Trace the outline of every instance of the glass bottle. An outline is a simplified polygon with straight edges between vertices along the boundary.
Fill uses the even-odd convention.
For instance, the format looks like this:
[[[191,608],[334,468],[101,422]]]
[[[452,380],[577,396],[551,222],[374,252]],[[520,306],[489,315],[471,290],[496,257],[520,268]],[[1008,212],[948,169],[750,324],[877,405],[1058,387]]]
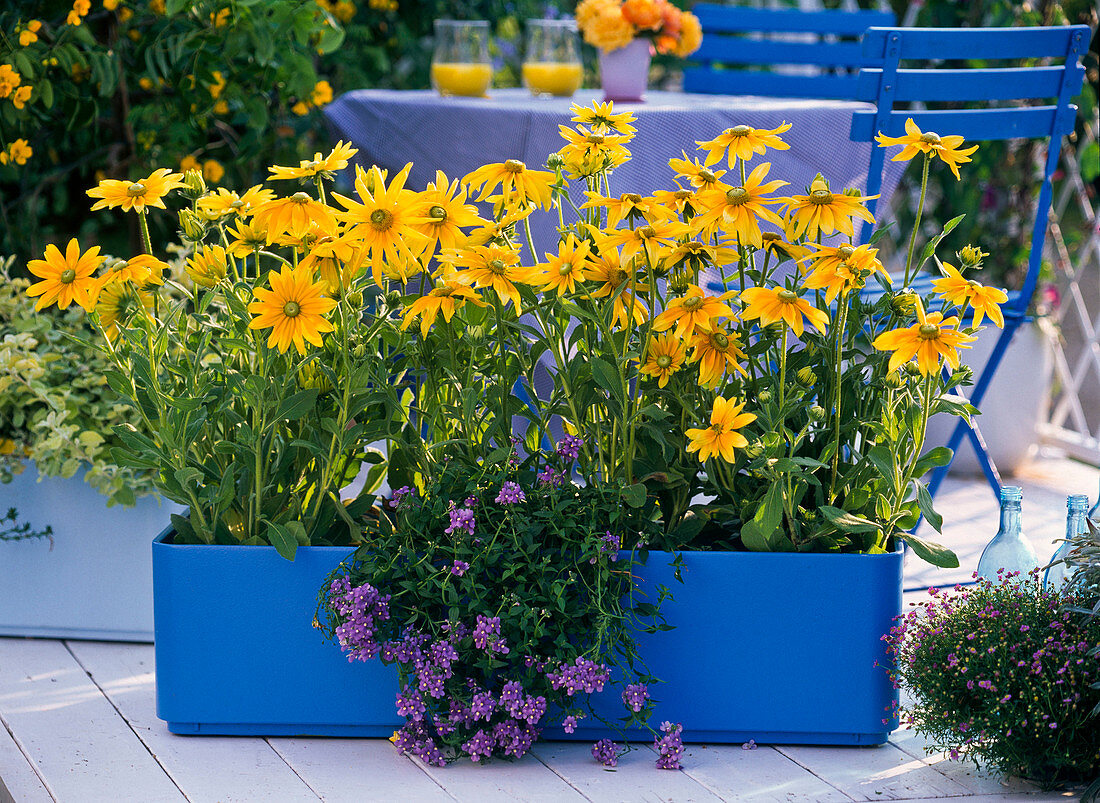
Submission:
[[[1098,528],[1100,526],[1100,492],[1099,490],[1096,504],[1089,510],[1088,516]]]
[[[489,22],[483,21],[434,20],[435,44],[430,72],[432,85],[442,96],[484,97],[491,82],[492,70],[489,54]]]
[[[980,577],[995,581],[999,570],[1010,572],[1019,572],[1020,578],[1039,566],[1038,558],[1034,549],[1022,531],[1021,514],[1022,489],[1015,486],[1003,486],[1001,492],[1000,525],[997,533],[983,551],[978,563],[977,572]]]
[[[571,19],[550,20],[528,20],[525,55],[522,70],[523,84],[536,96],[548,96],[569,97],[582,85],[583,69],[580,56],[580,42],[575,21]]]
[[[1085,517],[1088,504],[1088,496],[1083,494],[1075,494],[1069,496],[1067,500],[1067,522],[1065,538],[1052,556],[1051,563],[1046,570],[1043,577],[1044,588],[1062,589],[1072,575],[1072,569],[1064,562],[1073,548],[1072,539],[1086,531]]]

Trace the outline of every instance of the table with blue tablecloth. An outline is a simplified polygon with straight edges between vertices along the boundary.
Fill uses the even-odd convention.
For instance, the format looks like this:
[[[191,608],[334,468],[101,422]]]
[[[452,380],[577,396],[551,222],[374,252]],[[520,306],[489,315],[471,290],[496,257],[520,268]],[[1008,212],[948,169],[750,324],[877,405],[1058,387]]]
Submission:
[[[421,190],[441,168],[450,178],[460,177],[485,164],[518,158],[532,168],[542,168],[549,154],[563,147],[558,124],[572,125],[570,106],[603,99],[598,90],[581,90],[571,98],[535,98],[525,89],[496,89],[486,98],[443,98],[433,91],[367,90],[345,93],[324,110],[333,138],[352,142],[360,151],[356,160],[365,167],[376,164],[393,172],[413,161],[407,187]],[[788,121],[793,127],[781,136],[791,149],[770,151],[762,158],[772,163],[769,179],[780,178],[791,183],[776,194],[803,193],[819,171],[828,179],[834,191],[866,185],[871,143],[849,141],[853,112],[872,109],[871,104],[843,101],[691,94],[651,90],[643,103],[616,103],[615,110],[633,112],[637,132],[629,147],[633,159],[612,173],[611,192],[648,194],[657,189],[676,189],[668,159],[687,153],[690,159],[706,155],[696,149],[696,141],[712,139],[727,128],[742,124],[770,130]],[[556,214],[535,217],[535,244],[542,250],[552,247]],[[903,173],[904,163],[887,162],[879,214]]]

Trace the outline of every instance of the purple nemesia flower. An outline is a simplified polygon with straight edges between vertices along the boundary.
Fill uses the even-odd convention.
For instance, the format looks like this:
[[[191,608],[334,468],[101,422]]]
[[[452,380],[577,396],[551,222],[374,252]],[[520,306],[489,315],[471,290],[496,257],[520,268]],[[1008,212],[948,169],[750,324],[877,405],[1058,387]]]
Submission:
[[[490,757],[496,744],[495,740],[490,733],[486,733],[483,729],[479,729],[470,740],[462,744],[462,748],[470,757],[471,761],[478,763],[482,757]]]
[[[406,497],[411,495],[415,496],[414,489],[406,485],[395,490],[392,494],[392,505],[394,509],[399,509]]]
[[[640,712],[645,707],[646,701],[651,697],[645,684],[629,684],[622,694],[622,700],[625,706],[636,713]]]
[[[658,769],[675,770],[681,768],[680,759],[684,751],[682,739],[682,725],[678,723],[674,724],[666,721],[661,726],[660,730],[664,735],[654,741],[654,748],[660,754],[655,763]]]
[[[477,621],[473,634],[474,645],[480,649],[487,650],[491,649],[491,645],[500,637],[500,617],[488,617],[478,614]]]
[[[368,583],[353,588],[348,578],[343,576],[334,579],[329,587],[328,600],[334,612],[345,620],[334,629],[340,645],[350,661],[366,661],[378,655],[383,649],[375,638],[376,622],[389,619],[389,595],[384,595]]]
[[[526,501],[525,493],[515,481],[505,481],[502,485],[501,489],[495,499],[496,503],[501,504],[514,504]]]
[[[479,501],[476,496],[468,496],[464,501],[464,506],[472,509],[476,507]]]
[[[483,719],[489,722],[496,707],[496,704],[492,695],[487,692],[478,692],[473,695],[470,707],[470,714],[473,720]]]
[[[618,552],[621,548],[621,537],[614,535],[608,530],[600,538],[598,547],[601,554],[608,555],[610,561],[616,561],[618,558]],[[594,564],[597,558],[593,557],[589,562]]]
[[[445,529],[445,533],[449,535],[453,534],[459,530],[465,530],[468,534],[473,535],[475,528],[475,517],[473,511],[467,508],[451,508],[448,512],[450,522],[449,526]]]
[[[557,443],[556,452],[558,456],[567,461],[571,461],[576,460],[585,441],[581,437],[572,435],[566,435]]]
[[[619,751],[618,747],[612,740],[604,738],[598,741],[592,747],[592,755],[595,760],[608,767],[617,767]]]
[[[579,656],[573,664],[563,663],[558,666],[556,671],[549,672],[546,676],[555,691],[564,688],[568,697],[582,691],[589,694],[602,691],[610,676],[609,667]]]
[[[536,479],[540,486],[544,486],[556,487],[562,485],[565,476],[560,472],[549,466],[548,466],[536,475]]]
[[[398,715],[417,721],[422,720],[426,709],[419,692],[406,685],[396,696],[396,707]]]
[[[470,567],[470,563],[456,559],[453,563],[450,569],[451,574],[459,577],[463,576]]]
[[[578,723],[578,716],[570,715],[563,718],[562,727],[565,733],[573,734]]]

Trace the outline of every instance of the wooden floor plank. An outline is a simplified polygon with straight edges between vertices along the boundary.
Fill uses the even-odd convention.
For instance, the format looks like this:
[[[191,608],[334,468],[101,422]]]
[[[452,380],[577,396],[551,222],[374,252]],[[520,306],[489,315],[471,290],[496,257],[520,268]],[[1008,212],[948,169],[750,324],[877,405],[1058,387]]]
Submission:
[[[153,757],[60,641],[0,638],[0,715],[57,801],[116,801],[123,792],[132,800],[177,802],[186,799]]]
[[[290,767],[327,803],[391,803],[395,801],[454,801],[423,769],[421,765],[400,754],[388,740],[374,739],[270,738],[268,742]]]
[[[754,750],[744,750],[738,745],[704,745],[690,744],[685,746],[685,754],[682,762],[685,773],[722,799],[763,803],[767,801],[820,803],[849,802],[850,798],[793,761],[770,747],[760,747]]]
[[[588,800],[588,799],[529,753],[516,762],[497,760],[484,766],[465,760],[441,768],[425,766],[425,771],[455,800],[461,803],[510,803],[514,801],[552,803]],[[426,801],[445,798],[422,798]],[[421,799],[415,799],[415,803],[420,803]]]
[[[609,801],[657,803],[661,801],[675,801],[679,803],[719,803],[722,799],[683,772],[655,769],[655,754],[647,747],[635,749],[619,759],[618,767],[612,769],[603,767],[592,758],[590,744],[586,742],[548,742],[537,745],[534,752],[542,762],[593,801]]]
[[[51,803],[53,799],[2,721],[0,721],[0,803]]]
[[[989,795],[1037,792],[1037,786],[1018,778],[1005,778],[997,774],[976,769],[972,761],[951,760],[945,753],[938,751],[930,753],[925,749],[930,743],[928,739],[915,730],[907,729],[895,732],[889,741],[908,754],[925,762],[947,777],[961,785],[974,795]]]
[[[202,736],[180,736],[169,733],[164,723],[155,717],[154,692],[154,655],[152,645],[93,642],[69,642],[70,649],[87,672],[126,719],[153,755],[192,803],[242,801],[271,801],[279,803],[316,803],[319,798],[262,738]]]
[[[871,800],[954,797],[969,794],[968,790],[957,782],[947,778],[922,761],[907,754],[895,746],[888,743],[878,747],[860,747],[844,748],[808,746],[776,746],[777,750],[855,800]]]

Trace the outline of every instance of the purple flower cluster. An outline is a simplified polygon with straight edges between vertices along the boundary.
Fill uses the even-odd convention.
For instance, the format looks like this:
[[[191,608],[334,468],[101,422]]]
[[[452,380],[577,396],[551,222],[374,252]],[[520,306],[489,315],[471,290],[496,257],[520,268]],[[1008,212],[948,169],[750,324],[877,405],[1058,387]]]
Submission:
[[[495,499],[496,503],[506,505],[520,503],[526,501],[526,496],[519,484],[513,481],[505,481],[502,486],[500,491]]]
[[[449,526],[445,529],[445,534],[452,535],[460,530],[464,530],[470,535],[474,534],[476,523],[474,514],[472,510],[466,507],[458,508],[452,506],[448,511],[448,515],[450,520]]]
[[[389,607],[390,595],[384,595],[368,583],[353,588],[346,576],[334,578],[328,589],[328,599],[333,611],[344,621],[334,630],[341,647],[347,653],[349,661],[365,661],[378,655],[382,648],[376,639],[377,622],[389,619]]]
[[[565,435],[558,443],[556,449],[556,454],[564,460],[568,461],[572,461],[576,460],[585,442],[582,437],[571,435]]]
[[[660,754],[655,763],[658,769],[675,770],[681,768],[680,758],[682,757],[684,750],[682,739],[682,725],[678,723],[674,724],[666,721],[661,726],[660,730],[664,735],[654,741],[654,749]]]
[[[409,486],[403,486],[392,492],[392,505],[394,509],[400,509],[405,498],[410,495],[415,496],[414,490]]]
[[[618,552],[621,548],[621,536],[613,535],[608,529],[603,536],[600,536],[598,547],[601,554],[608,556],[610,561],[616,561],[618,558]],[[596,557],[592,557],[589,562],[596,563]]]
[[[624,705],[629,709],[636,713],[641,712],[650,698],[651,697],[645,684],[628,684],[622,694],[622,700]]]
[[[605,766],[610,767],[617,767],[620,751],[617,745],[611,740],[606,738],[598,741],[593,745],[591,752],[594,759]]]
[[[566,694],[570,697],[581,691],[590,694],[602,691],[610,676],[610,670],[606,665],[600,664],[583,657],[577,657],[573,664],[561,663],[555,671],[545,674],[555,691],[565,688]]]
[[[460,577],[464,575],[469,570],[470,566],[468,562],[456,559],[453,563],[450,569],[450,574]]]
[[[478,614],[473,636],[474,646],[490,653],[497,653],[506,654],[510,652],[505,640],[501,638],[499,617],[488,617]]]
[[[564,473],[557,470],[549,465],[537,474],[536,478],[540,486],[545,487],[558,487],[564,483]]]

